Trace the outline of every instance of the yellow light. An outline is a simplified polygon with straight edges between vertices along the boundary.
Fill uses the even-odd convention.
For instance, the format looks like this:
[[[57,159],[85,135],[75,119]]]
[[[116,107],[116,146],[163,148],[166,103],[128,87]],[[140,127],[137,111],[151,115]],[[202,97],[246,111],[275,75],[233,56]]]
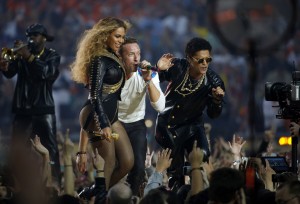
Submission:
[[[283,136],[281,137],[280,137],[278,142],[280,146],[287,145],[291,145],[292,143],[292,137],[288,136]]]
[[[292,137],[288,137],[288,145],[292,145]]]

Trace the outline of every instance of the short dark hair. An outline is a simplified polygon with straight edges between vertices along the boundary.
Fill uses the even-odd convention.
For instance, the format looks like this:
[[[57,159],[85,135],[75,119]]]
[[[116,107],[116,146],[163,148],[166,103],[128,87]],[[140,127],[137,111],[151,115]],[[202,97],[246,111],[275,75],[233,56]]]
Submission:
[[[243,174],[239,171],[238,170],[226,167],[222,167],[222,168],[217,169],[211,173],[211,177],[209,189],[209,199],[212,201],[226,203],[230,201],[234,198],[236,191],[244,187],[245,183],[244,182],[244,178]]]
[[[202,38],[196,37],[194,38],[192,38],[187,44],[185,49],[185,53],[187,57],[190,57],[194,55],[197,51],[204,50],[209,50],[207,51],[211,52],[212,48],[211,44],[206,40]]]
[[[125,40],[121,46],[119,51],[120,55],[123,51],[123,46],[127,44],[137,43],[138,45],[138,40],[136,38],[128,36],[128,37],[125,38]]]

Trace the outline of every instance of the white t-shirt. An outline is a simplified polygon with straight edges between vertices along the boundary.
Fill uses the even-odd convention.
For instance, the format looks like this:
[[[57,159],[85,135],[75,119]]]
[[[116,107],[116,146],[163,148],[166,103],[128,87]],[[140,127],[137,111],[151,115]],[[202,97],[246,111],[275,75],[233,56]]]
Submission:
[[[129,123],[138,121],[144,119],[145,115],[146,105],[146,101],[145,101],[147,89],[147,85],[142,77],[136,72],[126,81],[121,93],[121,101],[119,101],[119,107],[118,114],[119,120],[125,123]],[[154,103],[150,101],[151,105],[156,111],[161,112],[165,107],[165,97],[160,88],[158,74],[156,73],[152,80],[153,83],[160,92],[160,96],[158,100]]]

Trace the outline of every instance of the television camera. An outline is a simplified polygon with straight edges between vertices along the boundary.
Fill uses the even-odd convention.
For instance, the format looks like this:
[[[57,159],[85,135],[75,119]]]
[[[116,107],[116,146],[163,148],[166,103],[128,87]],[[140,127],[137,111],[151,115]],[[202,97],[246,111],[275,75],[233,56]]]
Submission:
[[[290,119],[291,121],[298,122],[298,121],[300,117],[300,71],[294,71],[292,74],[292,80],[291,84],[288,84],[284,82],[266,82],[265,87],[265,97],[266,101],[277,101],[279,105],[278,115],[276,115],[276,118],[281,119]]]

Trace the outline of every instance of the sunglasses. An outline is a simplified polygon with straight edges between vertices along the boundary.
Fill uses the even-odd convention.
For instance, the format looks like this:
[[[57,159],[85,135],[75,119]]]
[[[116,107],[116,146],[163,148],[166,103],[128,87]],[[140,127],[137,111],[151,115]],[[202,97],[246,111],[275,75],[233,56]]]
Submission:
[[[208,63],[212,62],[212,58],[211,57],[205,58],[197,59],[193,57],[192,58],[196,61],[197,61],[198,64],[200,64],[204,63],[204,60],[207,64]]]

